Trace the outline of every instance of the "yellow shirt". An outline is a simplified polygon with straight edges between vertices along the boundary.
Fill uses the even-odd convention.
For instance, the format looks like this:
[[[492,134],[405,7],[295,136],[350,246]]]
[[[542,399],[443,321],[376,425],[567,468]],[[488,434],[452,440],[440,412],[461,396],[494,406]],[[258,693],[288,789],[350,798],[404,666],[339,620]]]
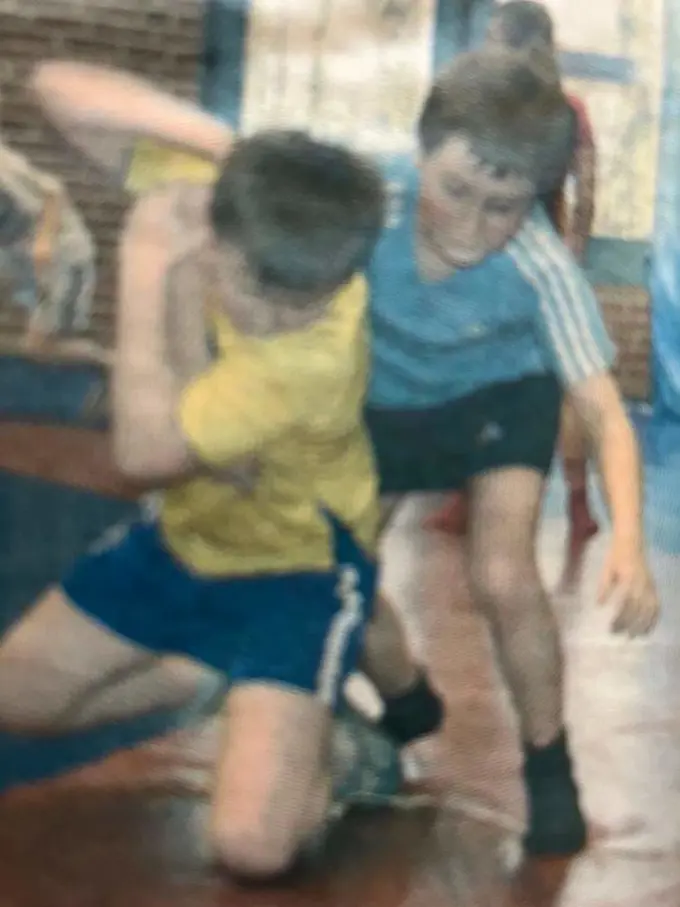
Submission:
[[[332,540],[324,509],[335,515],[370,553],[375,550],[378,518],[376,479],[371,448],[361,418],[368,371],[368,344],[365,318],[368,293],[364,277],[356,276],[337,294],[324,317],[303,330],[262,338],[239,334],[224,315],[215,317],[218,356],[213,365],[184,391],[178,415],[189,443],[203,462],[219,469],[252,455],[258,459],[260,472],[254,489],[248,493],[212,478],[197,478],[164,492],[160,521],[170,550],[197,574],[216,576],[323,569],[333,563]],[[213,180],[216,168],[199,167],[190,157],[184,174],[175,153],[164,151],[170,167],[155,166],[155,186],[167,178]],[[139,179],[141,170],[133,160],[128,187],[137,193],[152,185],[151,179]]]

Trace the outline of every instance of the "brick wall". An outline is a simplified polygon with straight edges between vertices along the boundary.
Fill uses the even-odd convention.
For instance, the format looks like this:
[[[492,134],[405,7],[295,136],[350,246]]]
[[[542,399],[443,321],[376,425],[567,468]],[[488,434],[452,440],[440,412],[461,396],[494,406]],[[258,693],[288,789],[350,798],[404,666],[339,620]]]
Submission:
[[[43,58],[64,57],[112,65],[141,73],[186,96],[197,96],[202,35],[203,0],[118,0],[0,0],[0,33],[2,37],[0,122],[4,141],[29,156],[36,165],[62,177],[93,232],[99,249],[99,283],[92,335],[94,340],[107,344],[112,340],[112,302],[114,291],[114,252],[125,201],[121,192],[103,187],[101,178],[70,151],[44,122],[26,95],[24,87],[27,74],[35,63]],[[21,312],[0,306],[0,335],[15,334],[23,327],[24,316]]]
[[[651,342],[650,309],[649,295],[643,288],[619,286],[598,287],[598,296],[602,305],[607,324],[619,350],[619,361],[617,367],[617,374],[624,394],[627,398],[640,401],[648,399],[651,391],[650,384],[649,363]]]
[[[106,63],[139,72],[187,96],[197,95],[204,0],[0,0],[0,34],[3,40],[0,61],[0,84],[2,91],[0,122],[4,139],[29,155],[36,165],[61,174],[92,230],[99,248],[99,287],[92,333],[95,340],[109,345],[112,340],[112,303],[115,281],[113,254],[125,201],[122,193],[103,187],[101,177],[89,169],[50,131],[26,97],[23,86],[31,66],[42,58],[58,56]],[[637,288],[601,287],[599,292],[609,324],[621,351],[619,371],[625,393],[639,400],[648,397],[649,309],[647,294]],[[23,313],[0,306],[0,337],[15,334],[23,327]]]

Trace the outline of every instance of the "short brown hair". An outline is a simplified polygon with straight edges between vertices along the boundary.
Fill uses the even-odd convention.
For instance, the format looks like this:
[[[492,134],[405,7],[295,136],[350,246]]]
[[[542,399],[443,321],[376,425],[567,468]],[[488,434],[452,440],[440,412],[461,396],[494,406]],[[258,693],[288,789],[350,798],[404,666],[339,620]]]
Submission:
[[[435,81],[423,107],[418,126],[420,143],[425,154],[430,155],[445,141],[456,134],[465,136],[482,162],[500,172],[512,172],[527,178],[535,185],[537,193],[549,192],[563,180],[573,154],[576,138],[576,122],[574,113],[561,88],[555,65],[547,54],[535,56],[504,48],[487,48],[461,55]]]
[[[367,265],[384,222],[385,199],[382,180],[378,172],[361,157],[340,146],[317,141],[301,132],[274,130],[262,132],[238,141],[228,157],[214,190],[210,214],[212,227],[216,237],[234,244],[244,255],[248,267],[265,293],[269,290],[310,294],[332,291]]]

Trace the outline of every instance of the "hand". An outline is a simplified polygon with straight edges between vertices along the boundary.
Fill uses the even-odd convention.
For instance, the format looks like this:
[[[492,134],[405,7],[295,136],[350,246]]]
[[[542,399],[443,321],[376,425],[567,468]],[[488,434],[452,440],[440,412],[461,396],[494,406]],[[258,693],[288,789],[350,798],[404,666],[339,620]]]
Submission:
[[[612,632],[619,634],[625,633],[632,638],[648,634],[656,625],[659,612],[659,600],[655,582],[650,572],[646,558],[641,548],[618,545],[615,541],[609,550],[603,570],[598,597],[600,604],[608,604],[615,595],[618,600],[618,612],[612,624]]]

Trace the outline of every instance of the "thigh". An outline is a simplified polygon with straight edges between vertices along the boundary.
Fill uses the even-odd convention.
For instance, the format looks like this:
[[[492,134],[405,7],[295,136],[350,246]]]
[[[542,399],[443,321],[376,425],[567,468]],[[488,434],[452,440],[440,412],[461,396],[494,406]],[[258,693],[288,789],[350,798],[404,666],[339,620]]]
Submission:
[[[0,644],[0,720],[22,726],[43,725],[59,721],[86,693],[153,663],[153,657],[149,652],[116,635],[75,607],[61,589],[53,587],[8,632]]]
[[[536,563],[536,538],[541,512],[545,481],[544,476],[538,470],[519,467],[508,467],[475,476],[471,482],[471,513],[468,534],[470,578],[477,592],[494,599],[517,595],[519,587],[539,580]]]
[[[520,467],[506,467],[473,477],[470,484],[472,509],[470,533],[470,541],[473,546],[483,543],[499,551],[514,550],[533,550],[535,543],[542,506],[545,478],[538,470]]]

